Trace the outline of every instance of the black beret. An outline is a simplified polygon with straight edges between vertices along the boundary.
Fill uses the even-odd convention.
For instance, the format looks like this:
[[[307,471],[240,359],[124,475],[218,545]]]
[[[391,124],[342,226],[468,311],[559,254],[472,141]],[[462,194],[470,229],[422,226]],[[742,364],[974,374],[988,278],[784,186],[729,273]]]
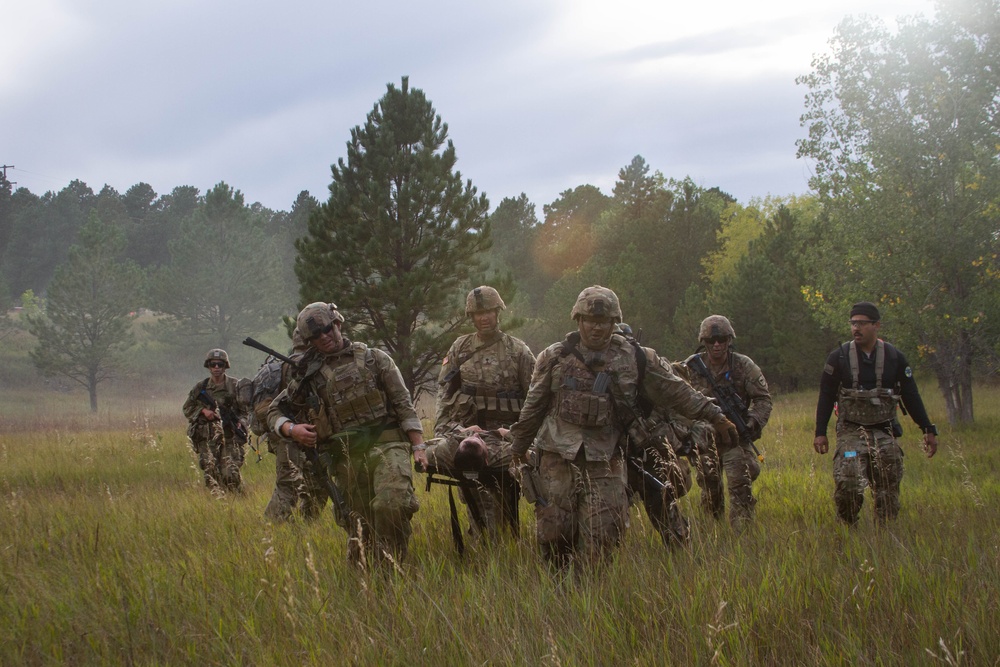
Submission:
[[[880,321],[880,314],[876,305],[871,302],[858,302],[853,305],[849,316],[862,315],[866,316],[873,321]]]

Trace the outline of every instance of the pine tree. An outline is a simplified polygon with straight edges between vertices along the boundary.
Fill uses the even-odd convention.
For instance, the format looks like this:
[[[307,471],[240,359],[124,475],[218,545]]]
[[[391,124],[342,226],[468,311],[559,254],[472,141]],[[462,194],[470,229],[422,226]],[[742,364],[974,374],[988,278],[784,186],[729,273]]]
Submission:
[[[463,293],[474,286],[468,283],[484,269],[479,254],[489,247],[488,200],[454,169],[457,157],[446,127],[421,89],[410,89],[405,76],[400,89],[389,83],[387,93],[377,102],[364,125],[353,128],[346,157],[333,166],[329,200],[310,216],[307,236],[298,241],[296,267],[302,304],[317,301],[335,302],[342,310],[354,335],[383,347],[393,356],[411,392],[425,380],[446,351],[456,326],[462,322]]]
[[[28,316],[29,331],[38,338],[38,345],[29,353],[35,365],[44,375],[62,375],[87,388],[92,412],[97,412],[97,386],[114,374],[121,353],[133,344],[131,329],[132,314],[140,303],[144,276],[142,270],[131,260],[119,260],[126,243],[123,231],[103,222],[93,210],[88,220],[79,230],[79,244],[70,247],[68,260],[58,267],[48,289],[45,314]]]

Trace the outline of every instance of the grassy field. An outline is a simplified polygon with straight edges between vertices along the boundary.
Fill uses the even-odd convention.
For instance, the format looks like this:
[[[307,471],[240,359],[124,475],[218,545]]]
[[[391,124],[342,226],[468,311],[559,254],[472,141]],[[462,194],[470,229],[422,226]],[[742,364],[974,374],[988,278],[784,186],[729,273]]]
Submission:
[[[932,461],[921,455],[912,423],[903,439],[906,455],[901,518],[885,531],[875,529],[868,500],[858,529],[849,531],[833,520],[831,457],[811,452],[814,393],[780,397],[762,443],[768,459],[754,489],[759,499],[757,524],[741,537],[701,514],[694,495],[683,500],[695,533],[690,549],[668,553],[639,508],[632,508],[630,530],[614,561],[600,571],[573,578],[554,577],[542,566],[534,548],[531,507],[522,507],[522,538],[457,558],[449,537],[447,492],[438,485],[427,494],[418,475],[421,509],[415,518],[411,557],[398,571],[361,575],[346,564],[345,536],[328,513],[311,524],[272,525],[261,516],[273,484],[273,456],[258,463],[248,454],[245,495],[218,498],[206,493],[185,439],[178,400],[134,395],[91,417],[82,407],[60,411],[58,394],[20,396],[0,391],[4,414],[0,436],[0,491],[5,509],[0,531],[0,665],[126,664],[130,665],[479,664],[615,665],[832,665],[1000,665],[1000,446],[1000,389],[977,387],[977,424],[961,429],[942,428],[941,449]],[[932,415],[944,422],[941,402],[929,384],[924,391]]]

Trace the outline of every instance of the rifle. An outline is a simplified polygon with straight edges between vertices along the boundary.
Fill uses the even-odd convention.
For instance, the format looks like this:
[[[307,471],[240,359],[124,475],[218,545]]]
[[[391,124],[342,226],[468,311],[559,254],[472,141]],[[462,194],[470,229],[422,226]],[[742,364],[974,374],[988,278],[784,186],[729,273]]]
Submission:
[[[637,472],[641,473],[645,483],[650,485],[658,493],[662,494],[665,484],[658,478],[644,467],[643,463],[636,457],[630,455],[626,457],[628,464],[632,466]]]
[[[317,475],[329,494],[338,514],[342,517],[347,525],[347,529],[350,534],[352,528],[350,524],[350,510],[342,493],[333,481],[328,468],[315,447],[309,447],[298,445],[317,472]]]
[[[198,395],[198,399],[219,416],[224,427],[228,425],[234,436],[236,443],[241,445],[247,444],[250,440],[246,427],[230,408],[226,407],[220,407],[216,399],[208,394],[204,385],[203,385]],[[258,450],[251,444],[255,452]],[[258,452],[258,462],[261,457]]]
[[[327,466],[320,456],[315,447],[308,447],[291,440],[294,444],[302,450],[306,458],[313,466],[331,498],[336,510],[348,525],[348,532],[351,532],[350,521],[350,510],[342,493],[333,481],[331,477]],[[302,368],[304,364],[301,360],[298,362],[251,337],[246,337],[241,343],[247,346],[253,347],[297,368]],[[314,401],[309,401],[309,422],[315,422],[313,414],[319,405],[313,406]],[[303,387],[306,383],[300,383],[299,390]]]
[[[294,366],[298,366],[299,364],[289,357],[280,353],[275,350],[251,337],[246,337],[242,342],[242,344],[264,352],[286,363],[288,363]]]
[[[740,438],[749,443],[759,461],[763,463],[764,457],[755,445],[754,440],[760,437],[759,433],[752,432],[747,423],[746,417],[748,409],[731,385],[719,385],[699,354],[695,354],[687,362],[689,366],[705,378],[710,384],[714,396],[726,417],[735,425]]]

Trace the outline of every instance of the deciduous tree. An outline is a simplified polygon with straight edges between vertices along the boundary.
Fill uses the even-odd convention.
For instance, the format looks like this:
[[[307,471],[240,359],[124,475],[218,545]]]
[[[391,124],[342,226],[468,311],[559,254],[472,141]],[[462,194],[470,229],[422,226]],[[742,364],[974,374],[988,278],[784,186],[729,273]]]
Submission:
[[[985,335],[999,315],[1000,276],[997,272],[1000,165],[998,161],[1000,94],[1000,4],[995,0],[960,0],[937,3],[934,21],[916,17],[902,21],[896,33],[872,19],[845,19],[831,41],[831,52],[814,60],[812,73],[799,79],[809,88],[803,122],[809,136],[799,142],[799,155],[815,161],[815,175],[811,182],[822,199],[829,220],[818,249],[811,293],[830,323],[842,321],[851,301],[876,300],[884,311],[885,332],[922,356],[933,370],[945,398],[949,421],[973,421],[972,372],[975,357],[995,350],[996,340]]]

